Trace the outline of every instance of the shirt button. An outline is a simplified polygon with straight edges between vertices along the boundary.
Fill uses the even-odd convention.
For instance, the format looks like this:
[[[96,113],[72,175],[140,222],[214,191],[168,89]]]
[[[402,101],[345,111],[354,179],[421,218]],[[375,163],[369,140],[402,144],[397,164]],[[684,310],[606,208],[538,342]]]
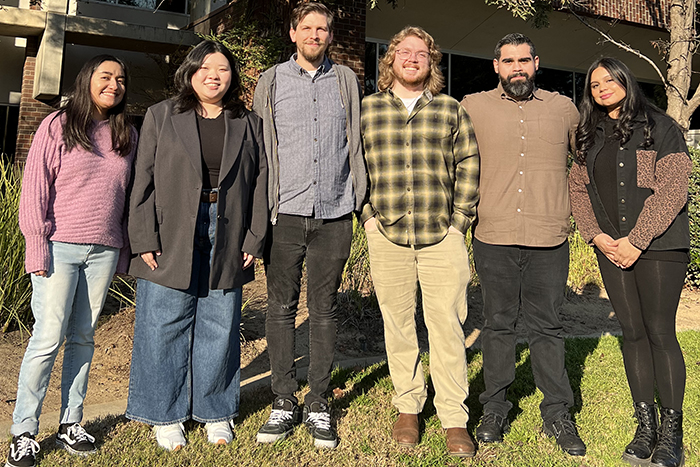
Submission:
[[[518,192],[521,193],[522,191],[522,189],[518,189]]]
[[[317,142],[317,138],[314,138],[314,142]]]
[[[523,175],[523,171],[520,171],[519,174],[522,175]]]
[[[317,159],[314,159],[314,163],[317,163],[318,162]]]
[[[619,167],[624,167],[624,163],[622,162],[620,162],[619,165]]]
[[[620,182],[620,186],[625,186],[625,183],[624,182]]]
[[[522,107],[523,106],[519,105],[519,108],[522,109]]]
[[[411,213],[410,209],[407,213],[410,215]]]
[[[524,141],[525,137],[526,136],[521,136],[521,140],[522,138]]]
[[[314,118],[314,121],[317,121],[317,118]]]
[[[410,192],[411,190],[410,186],[409,188],[408,186],[407,191]]]
[[[520,156],[523,157],[524,157],[524,153],[521,153]]]
[[[406,168],[410,168],[410,164],[406,164]]]
[[[406,142],[406,146],[409,146],[411,144],[408,142]]]
[[[313,181],[313,185],[316,185],[318,183],[315,181]]]
[[[525,121],[521,119],[520,122],[522,123]]]
[[[626,217],[623,216],[621,219],[624,223],[626,221]]]
[[[623,198],[620,200],[621,204],[625,204],[625,199]]]
[[[521,209],[519,208],[518,207],[517,212],[521,212]]]
[[[625,148],[624,147],[620,147],[619,150],[625,150]]]

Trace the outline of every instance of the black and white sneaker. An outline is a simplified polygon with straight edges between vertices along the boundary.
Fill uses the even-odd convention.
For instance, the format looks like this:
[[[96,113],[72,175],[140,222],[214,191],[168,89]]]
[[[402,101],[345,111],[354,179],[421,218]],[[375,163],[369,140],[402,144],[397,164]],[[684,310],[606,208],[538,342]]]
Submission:
[[[295,426],[301,422],[301,411],[298,405],[291,400],[282,398],[277,398],[273,404],[271,413],[268,420],[257,433],[256,440],[260,443],[272,443],[284,439],[291,434]]]
[[[57,436],[56,443],[71,454],[75,455],[86,456],[97,451],[94,442],[95,442],[95,438],[86,432],[84,428],[78,423],[71,424],[60,424]]]
[[[13,436],[12,442],[10,446],[10,450],[5,467],[35,467],[36,455],[40,450],[39,443],[35,441],[34,436],[26,432],[17,436]]]
[[[338,443],[337,436],[331,424],[330,408],[327,404],[320,402],[313,402],[309,405],[305,405],[303,412],[303,421],[310,433],[314,439],[314,445],[319,448],[335,448]]]

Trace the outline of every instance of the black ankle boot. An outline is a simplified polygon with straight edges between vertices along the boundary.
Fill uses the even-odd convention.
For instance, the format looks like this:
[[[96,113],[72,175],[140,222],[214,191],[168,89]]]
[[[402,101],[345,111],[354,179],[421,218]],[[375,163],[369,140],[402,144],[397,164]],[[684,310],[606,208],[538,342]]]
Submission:
[[[635,411],[634,416],[637,420],[638,425],[633,440],[628,444],[622,457],[626,462],[636,466],[648,463],[651,456],[657,443],[657,439],[658,419],[655,405],[650,405],[644,402],[639,402],[634,404]]]
[[[684,464],[683,439],[682,418],[682,412],[671,409],[662,409],[660,413],[661,415],[661,424],[658,431],[658,441],[651,458],[651,467],[682,467]]]

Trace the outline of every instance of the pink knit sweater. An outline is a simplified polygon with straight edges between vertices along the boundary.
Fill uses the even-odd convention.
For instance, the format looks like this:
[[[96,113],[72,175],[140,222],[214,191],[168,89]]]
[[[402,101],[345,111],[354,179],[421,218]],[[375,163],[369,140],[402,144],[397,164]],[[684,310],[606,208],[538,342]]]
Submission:
[[[63,125],[66,116],[56,117],[56,111],[44,119],[36,133],[29,151],[24,172],[19,212],[20,227],[26,241],[25,269],[29,273],[50,269],[49,241],[83,244],[97,244],[121,249],[117,272],[125,273],[128,265],[129,251],[125,212],[126,196],[135,150],[127,157],[122,157],[112,149],[111,133],[108,121],[96,122],[93,135],[94,152],[89,152],[79,146],[67,151],[63,139]]]

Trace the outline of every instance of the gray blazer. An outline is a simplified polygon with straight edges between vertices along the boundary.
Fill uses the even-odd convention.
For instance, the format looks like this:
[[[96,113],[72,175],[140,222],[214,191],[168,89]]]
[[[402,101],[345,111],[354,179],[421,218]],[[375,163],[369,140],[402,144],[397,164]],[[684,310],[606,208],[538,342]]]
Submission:
[[[129,208],[129,236],[132,252],[137,255],[131,259],[129,274],[175,289],[187,289],[191,281],[195,227],[202,188],[202,167],[200,143],[194,110],[175,115],[173,101],[167,100],[148,108],[140,134]],[[263,148],[262,121],[254,114],[248,111],[243,118],[234,118],[230,111],[226,111],[226,131],[218,186],[217,221],[209,288],[214,289],[236,288],[254,279],[254,267],[242,270],[242,251],[257,257],[262,257],[268,220],[267,187],[267,163]],[[162,255],[157,257],[159,267],[152,272],[138,254],[161,249]]]

